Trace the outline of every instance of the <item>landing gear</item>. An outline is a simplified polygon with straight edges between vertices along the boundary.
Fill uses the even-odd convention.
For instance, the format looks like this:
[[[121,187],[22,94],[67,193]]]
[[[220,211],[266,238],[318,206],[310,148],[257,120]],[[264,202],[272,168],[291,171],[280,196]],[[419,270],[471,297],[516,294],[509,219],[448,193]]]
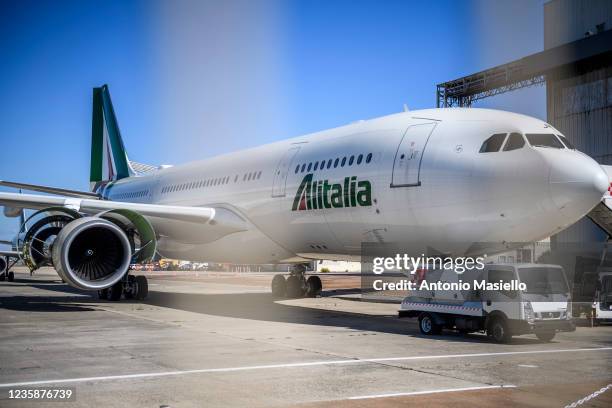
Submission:
[[[271,287],[274,297],[286,297],[290,298],[313,297],[320,295],[322,288],[322,284],[321,279],[317,276],[310,276],[307,280],[305,276],[306,265],[302,264],[297,264],[292,267],[289,277],[286,278],[282,275],[275,275],[272,281]]]
[[[128,275],[109,288],[103,289],[98,291],[98,296],[100,300],[120,301],[122,294],[127,301],[131,299],[140,300],[144,300],[148,294],[148,279],[144,276],[138,276]]]
[[[312,298],[319,296],[322,290],[322,284],[321,279],[317,276],[311,276],[307,279],[306,283],[306,287],[305,296],[308,297],[314,297]]]
[[[287,292],[286,291],[286,280],[284,276],[279,274],[278,274],[273,277],[273,279],[271,285],[272,292],[273,296],[279,298],[284,297]]]
[[[10,271],[9,271],[7,275],[7,279],[9,282],[13,282],[14,280],[14,272]]]

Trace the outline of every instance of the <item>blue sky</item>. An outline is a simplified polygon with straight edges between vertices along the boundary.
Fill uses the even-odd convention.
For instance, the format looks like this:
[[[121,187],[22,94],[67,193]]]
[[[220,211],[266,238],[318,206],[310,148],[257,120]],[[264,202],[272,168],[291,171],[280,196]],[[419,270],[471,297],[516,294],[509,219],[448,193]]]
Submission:
[[[0,0],[0,138],[1,144],[0,179],[80,189],[88,188],[92,87],[108,83],[124,140],[131,159],[150,164],[177,164],[399,111],[405,102],[411,110],[435,106],[435,84],[543,50],[543,0],[471,1],[252,1],[18,1]],[[545,118],[545,91],[541,86],[486,100],[477,105],[510,110]],[[16,220],[0,218],[0,239],[9,238],[16,228]]]

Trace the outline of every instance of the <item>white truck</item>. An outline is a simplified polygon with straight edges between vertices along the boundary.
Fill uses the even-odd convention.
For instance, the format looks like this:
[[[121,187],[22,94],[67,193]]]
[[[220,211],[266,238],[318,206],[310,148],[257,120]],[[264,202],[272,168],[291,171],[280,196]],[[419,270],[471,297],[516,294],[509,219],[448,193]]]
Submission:
[[[602,267],[598,269],[595,297],[593,304],[593,313],[592,315],[596,323],[607,322],[612,322],[612,268],[608,267]]]
[[[399,313],[399,317],[418,317],[420,331],[425,335],[440,334],[443,329],[457,330],[464,333],[477,332],[484,332],[496,342],[508,342],[513,335],[534,334],[542,341],[551,341],[558,331],[575,331],[575,326],[572,320],[570,293],[563,269],[556,265],[532,264],[486,264],[482,270],[476,269],[459,274],[452,270],[427,270],[420,280],[415,280],[416,289],[402,301]],[[488,284],[501,286],[500,290],[488,290],[481,287]],[[450,289],[431,288],[432,284],[446,284]],[[516,288],[522,283],[526,287],[522,290]]]

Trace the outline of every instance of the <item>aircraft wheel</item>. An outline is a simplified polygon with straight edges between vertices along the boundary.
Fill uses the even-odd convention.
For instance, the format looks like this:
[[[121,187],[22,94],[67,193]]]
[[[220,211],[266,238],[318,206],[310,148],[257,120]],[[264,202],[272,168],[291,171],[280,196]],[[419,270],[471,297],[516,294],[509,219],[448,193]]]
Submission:
[[[123,282],[119,281],[109,288],[108,289],[108,300],[113,301],[119,301],[123,292]]]
[[[144,276],[136,276],[135,278],[135,282],[136,290],[134,295],[135,299],[139,300],[143,300],[147,297],[148,293],[148,281],[146,277]]]
[[[307,279],[306,284],[306,297],[316,297],[321,294],[322,288],[322,284],[321,279],[317,276],[311,276]]]
[[[9,282],[13,282],[14,280],[14,272],[10,271],[11,272],[8,272],[7,278]]]
[[[422,313],[419,317],[418,322],[419,320],[419,328],[422,334],[427,335],[440,334],[442,329],[441,326],[436,323],[433,316],[429,313]]]
[[[107,300],[108,298],[108,289],[100,289],[102,290],[98,290],[98,298],[101,300]]]
[[[135,283],[135,277],[132,275],[128,275],[127,278],[128,284],[127,289],[129,290],[125,290],[127,288],[124,288],[124,294],[125,299],[134,299],[136,290],[137,290]]]
[[[287,292],[287,283],[285,277],[282,275],[278,274],[273,277],[271,284],[271,288],[273,296],[279,298],[285,297]]]
[[[304,296],[304,289],[302,283],[302,279],[295,275],[293,275],[288,277],[286,283],[286,287],[287,297],[292,298],[298,298]]]

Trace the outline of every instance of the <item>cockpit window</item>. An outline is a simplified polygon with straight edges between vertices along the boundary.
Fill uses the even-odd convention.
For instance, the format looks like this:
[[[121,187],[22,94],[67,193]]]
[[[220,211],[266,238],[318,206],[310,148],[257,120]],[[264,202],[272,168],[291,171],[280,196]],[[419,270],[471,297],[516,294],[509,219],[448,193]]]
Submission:
[[[575,149],[575,147],[571,144],[567,138],[561,135],[557,135],[559,138],[568,149],[576,150]]]
[[[532,146],[537,147],[547,147],[559,149],[563,149],[564,147],[557,137],[553,134],[526,134],[527,139]]]
[[[480,153],[489,152],[498,152],[500,149],[506,136],[503,132],[499,134],[495,134],[490,137],[484,141],[480,149]]]
[[[509,151],[518,149],[522,148],[525,144],[525,141],[523,137],[520,133],[511,133],[509,136],[507,141],[503,149],[503,151]]]

